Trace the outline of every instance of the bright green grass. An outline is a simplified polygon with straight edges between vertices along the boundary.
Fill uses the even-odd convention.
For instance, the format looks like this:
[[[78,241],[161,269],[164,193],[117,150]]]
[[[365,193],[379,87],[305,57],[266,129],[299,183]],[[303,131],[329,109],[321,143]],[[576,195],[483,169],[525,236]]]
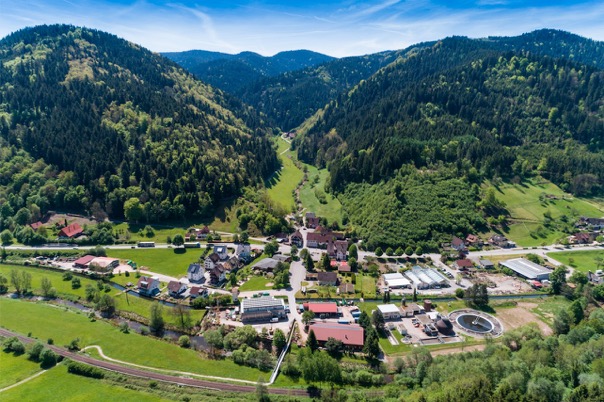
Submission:
[[[266,286],[267,283],[272,283],[271,279],[261,276],[253,276],[240,287],[240,291],[250,291],[263,290],[272,289],[272,285],[270,286]]]
[[[363,298],[375,298],[376,294],[376,283],[375,278],[367,275],[357,274],[356,277],[355,289],[356,293],[363,293]]]
[[[158,396],[144,392],[132,390],[102,381],[67,373],[67,365],[61,364],[38,377],[30,381],[1,394],[1,401],[6,402],[13,401],[17,402],[28,401],[76,401],[97,402],[115,401],[128,402],[165,401]]]
[[[586,273],[591,270],[593,272],[599,269],[604,269],[604,248],[603,250],[581,251],[568,251],[547,253],[548,257],[552,258],[578,270]],[[599,266],[596,260],[597,257],[603,258]]]
[[[295,157],[289,149],[289,144],[281,138],[277,140],[278,147],[277,152],[282,163],[282,169],[274,173],[265,183],[269,197],[273,200],[289,210],[294,206],[295,201],[293,193],[303,176],[303,174],[294,163]]]
[[[544,322],[551,326],[553,323],[553,319],[555,315],[561,310],[567,308],[571,302],[563,296],[553,296],[538,300],[536,299],[531,299],[531,302],[537,301],[539,305],[532,310],[535,314],[539,316]]]
[[[535,246],[543,244],[550,244],[566,235],[562,232],[551,230],[544,230],[544,237],[532,237],[530,232],[534,232],[543,223],[544,213],[549,212],[554,219],[564,215],[572,219],[581,216],[591,216],[598,217],[604,215],[604,207],[599,200],[586,200],[573,197],[563,192],[559,187],[548,181],[535,179],[521,184],[504,184],[495,189],[497,198],[505,203],[512,219],[517,221],[511,225],[507,236],[521,246]],[[542,203],[539,199],[541,194],[553,195],[560,198],[555,200],[546,199]]]
[[[330,222],[336,221],[342,224],[342,217],[341,213],[342,207],[340,201],[331,194],[324,191],[325,184],[329,175],[328,169],[323,169],[319,170],[315,167],[310,165],[305,165],[308,170],[308,181],[305,183],[300,192],[300,200],[304,208],[308,211],[314,212],[317,216],[324,217]],[[320,202],[316,195],[315,190],[325,193],[326,204]],[[318,177],[318,181],[314,182],[316,177]]]
[[[3,351],[0,351],[0,389],[12,385],[33,375],[42,370],[39,363],[34,362],[28,359],[26,354],[15,356],[11,353],[7,353]]]
[[[133,312],[141,316],[148,318],[150,317],[150,309],[153,301],[146,299],[135,297],[129,294],[127,298],[125,292],[115,297],[117,308],[120,310]],[[177,322],[176,317],[171,314],[172,308],[164,305],[164,320],[170,324],[176,324]],[[190,311],[193,322],[196,323],[202,318],[204,311],[191,309]]]
[[[42,268],[38,268],[22,266],[0,264],[0,273],[8,278],[12,269],[21,270],[30,273],[32,277],[32,288],[35,294],[40,294],[40,284],[43,277],[47,277],[51,282],[53,287],[56,289],[59,296],[74,295],[80,298],[84,298],[86,285],[90,284],[96,287],[98,282],[84,277],[76,276],[80,279],[81,287],[77,289],[72,289],[71,285],[71,281],[64,281],[62,278],[63,272],[48,270]],[[113,296],[118,292],[113,287],[109,294]],[[9,281],[9,291],[14,290]]]
[[[53,338],[56,345],[65,345],[76,337],[80,337],[80,346],[99,345],[107,356],[117,359],[151,367],[185,371],[208,375],[257,381],[258,377],[265,374],[256,369],[237,365],[229,360],[205,360],[195,351],[181,348],[172,344],[134,333],[124,334],[117,328],[103,321],[91,322],[85,315],[44,304],[0,298],[0,326],[25,334],[31,332],[33,337],[41,339]]]
[[[108,253],[111,257],[118,258],[122,260],[131,260],[135,262],[138,267],[145,266],[150,271],[163,274],[177,278],[185,277],[190,263],[197,262],[203,253],[204,249],[161,249],[157,248],[155,249],[131,249],[109,250]]]

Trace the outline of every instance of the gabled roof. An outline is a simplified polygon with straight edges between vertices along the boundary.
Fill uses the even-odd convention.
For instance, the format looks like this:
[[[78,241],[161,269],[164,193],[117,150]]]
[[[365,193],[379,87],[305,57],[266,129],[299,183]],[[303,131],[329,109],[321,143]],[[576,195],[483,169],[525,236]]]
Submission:
[[[203,227],[200,231],[202,234],[206,234],[210,233],[210,230],[208,226],[207,225]]]
[[[342,262],[338,267],[338,272],[351,272],[351,268],[349,264],[345,262]]]
[[[40,227],[44,225],[43,224],[41,221],[38,221],[29,225],[33,228],[32,229],[36,230]]]
[[[190,295],[193,296],[197,296],[203,293],[203,288],[198,286],[193,286],[190,290]]]
[[[355,346],[360,347],[364,345],[364,329],[358,325],[350,324],[322,323],[318,323],[311,325],[309,331],[312,330],[319,342],[326,342],[330,337],[341,341],[345,345]]]
[[[465,246],[465,244],[463,240],[457,237],[453,237],[452,242],[451,240],[451,245],[454,247],[458,247]]]
[[[338,278],[338,277],[336,272],[319,272],[317,276],[319,282],[336,282]]]
[[[207,260],[209,258],[212,262],[216,263],[221,260],[217,253],[211,253],[207,258],[206,256]]]
[[[199,264],[194,263],[189,265],[187,272],[191,274],[196,274],[200,272],[201,270],[201,265]]]
[[[299,230],[297,230],[289,237],[292,238],[296,238],[303,239],[303,237]]]
[[[467,259],[456,260],[456,264],[458,267],[471,268],[474,266],[471,260]]]
[[[149,277],[145,276],[141,276],[136,286],[140,289],[150,290],[155,280],[154,278]]]
[[[335,243],[335,248],[337,253],[342,253],[345,255],[346,255],[348,247],[348,242],[344,240],[337,240]]]
[[[183,284],[177,281],[170,281],[168,284],[168,290],[173,293],[178,293],[181,289],[183,285]]]
[[[58,235],[60,237],[68,237],[70,238],[75,236],[83,232],[83,230],[81,226],[76,222],[75,222],[61,229]]]
[[[81,257],[74,261],[74,265],[86,266],[96,257],[92,255],[86,255],[82,257]]]

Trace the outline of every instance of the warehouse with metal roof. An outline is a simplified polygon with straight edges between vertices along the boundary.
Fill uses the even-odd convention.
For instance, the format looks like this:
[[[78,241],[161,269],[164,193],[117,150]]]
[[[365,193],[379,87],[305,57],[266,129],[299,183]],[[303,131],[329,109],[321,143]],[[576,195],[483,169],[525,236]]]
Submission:
[[[243,299],[241,303],[241,318],[242,322],[268,320],[274,317],[282,318],[286,317],[284,299],[277,299],[273,297],[258,297],[260,298]],[[262,312],[264,314],[258,314],[258,312]]]
[[[393,289],[400,288],[405,288],[410,287],[411,283],[408,279],[404,278],[401,273],[389,273],[383,275],[384,284],[389,287]]]
[[[517,258],[500,262],[501,265],[510,269],[515,272],[520,276],[527,279],[538,280],[540,281],[548,279],[550,274],[552,270],[530,261],[524,258]]]

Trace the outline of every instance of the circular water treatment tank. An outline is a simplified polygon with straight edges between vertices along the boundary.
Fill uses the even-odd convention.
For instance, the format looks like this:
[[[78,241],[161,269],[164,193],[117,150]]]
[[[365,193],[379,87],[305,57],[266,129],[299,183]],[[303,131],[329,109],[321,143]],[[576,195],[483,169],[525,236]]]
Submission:
[[[493,323],[489,320],[483,317],[473,314],[463,314],[458,316],[456,322],[462,327],[469,330],[482,333],[487,333],[492,331],[494,327]]]

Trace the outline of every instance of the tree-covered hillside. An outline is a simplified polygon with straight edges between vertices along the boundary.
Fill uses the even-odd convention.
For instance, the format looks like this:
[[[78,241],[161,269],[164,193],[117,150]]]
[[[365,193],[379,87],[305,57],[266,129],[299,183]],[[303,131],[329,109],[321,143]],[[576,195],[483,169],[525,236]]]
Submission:
[[[62,25],[53,25],[21,30],[2,39],[0,45],[0,199],[3,218],[33,204],[43,212],[48,209],[87,210],[122,218],[124,202],[136,197],[144,208],[144,218],[154,221],[204,215],[222,198],[238,195],[244,186],[258,183],[278,166],[278,160],[261,121],[255,113],[235,99],[200,82],[168,59],[109,34],[94,30]]]
[[[586,195],[601,192],[604,168],[604,110],[601,103],[604,98],[603,71],[562,59],[534,56],[520,52],[501,52],[482,47],[481,42],[462,38],[448,38],[408,58],[393,63],[329,104],[298,142],[300,159],[330,168],[332,190],[342,190],[350,182],[368,181],[375,183],[390,176],[404,164],[412,163],[419,168],[429,167],[438,162],[471,166],[482,178],[525,176],[537,171],[569,191]]]
[[[243,52],[236,55],[198,50],[191,51],[164,53],[164,55],[188,70],[201,80],[230,93],[237,93],[242,88],[266,77],[270,77],[291,71],[298,70],[324,63],[333,60],[333,57],[306,50],[302,50],[281,52],[271,57],[265,57],[253,52]]]

